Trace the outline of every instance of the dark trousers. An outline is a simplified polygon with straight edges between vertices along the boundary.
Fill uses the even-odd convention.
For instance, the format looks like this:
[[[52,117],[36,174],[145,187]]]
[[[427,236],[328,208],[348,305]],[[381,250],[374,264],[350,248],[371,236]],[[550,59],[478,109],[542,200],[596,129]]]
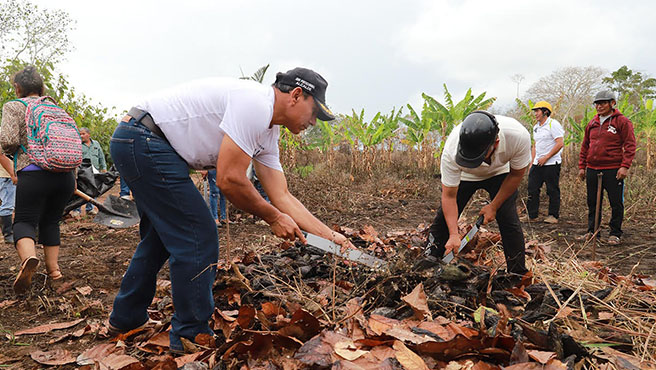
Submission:
[[[543,183],[546,183],[546,190],[549,200],[548,214],[553,216],[559,219],[560,197],[559,181],[561,164],[556,164],[552,165],[540,166],[534,165],[530,168],[528,179],[528,197],[527,204],[528,214],[530,218],[538,218],[540,191]]]
[[[602,192],[600,209],[603,209],[603,190],[605,190],[611,207],[611,218],[609,224],[611,236],[621,237],[622,233],[621,226],[622,226],[624,211],[624,180],[618,180],[616,177],[618,169],[612,169],[596,170],[587,168],[586,173],[587,201],[588,209],[588,232],[594,232],[598,178],[597,174],[602,172]],[[600,210],[598,220],[601,225],[601,212]]]
[[[25,238],[31,238],[37,243],[47,246],[60,246],[60,229],[59,224],[63,211],[75,188],[75,178],[72,172],[53,172],[42,170],[37,171],[17,171],[18,181],[16,191],[16,202],[13,228],[15,241]],[[39,235],[37,239],[37,227]]]
[[[525,244],[523,232],[516,208],[517,190],[501,205],[496,214],[496,219],[500,230],[508,271],[519,274],[523,274],[527,272],[525,265]],[[481,181],[461,181],[457,193],[458,216],[459,216],[475,192],[479,189],[483,189],[488,192],[491,199],[495,197],[507,175],[508,174],[503,174]],[[440,207],[429,230],[434,239],[434,243],[436,247],[435,255],[440,258],[444,256],[445,249],[444,247],[449,237],[449,233],[442,209]]]

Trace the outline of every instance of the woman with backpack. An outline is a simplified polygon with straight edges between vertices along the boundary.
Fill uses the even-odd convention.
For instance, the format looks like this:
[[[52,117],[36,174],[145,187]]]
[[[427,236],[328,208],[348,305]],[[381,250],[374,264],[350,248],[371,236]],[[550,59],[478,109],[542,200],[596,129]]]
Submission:
[[[16,294],[21,294],[29,290],[32,278],[39,264],[35,248],[38,227],[38,242],[44,246],[45,267],[48,277],[54,281],[63,277],[58,264],[58,259],[60,244],[60,231],[59,224],[63,211],[75,188],[74,168],[51,166],[43,163],[52,154],[35,144],[35,139],[57,145],[61,143],[60,137],[69,135],[63,153],[72,155],[75,161],[79,149],[81,162],[81,148],[76,148],[75,138],[70,134],[72,129],[64,129],[68,133],[63,136],[56,122],[64,120],[66,113],[49,99],[41,98],[44,94],[44,84],[43,79],[34,66],[28,66],[15,74],[12,81],[18,99],[4,103],[0,131],[0,146],[4,154],[13,156],[17,180],[15,214],[13,226],[15,245],[21,263],[19,271],[13,285]],[[49,116],[44,123],[38,118],[38,123],[49,126],[48,130],[40,130],[34,127],[35,116]],[[62,154],[61,147],[57,147],[57,154]],[[49,110],[44,115],[43,110]],[[34,114],[39,110],[40,115]]]

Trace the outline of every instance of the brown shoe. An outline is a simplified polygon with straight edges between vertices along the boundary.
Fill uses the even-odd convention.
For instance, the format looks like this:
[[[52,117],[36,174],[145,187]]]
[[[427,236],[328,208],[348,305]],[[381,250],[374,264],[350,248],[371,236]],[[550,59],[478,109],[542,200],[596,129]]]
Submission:
[[[146,327],[149,322],[149,320],[135,328],[131,329],[120,329],[115,327],[109,323],[109,319],[105,319],[107,320],[103,323],[107,328],[107,333],[110,337],[114,337],[125,334],[130,332],[137,331]]]
[[[544,219],[544,222],[550,224],[554,224],[558,223],[558,219],[553,216],[554,215],[550,215]]]
[[[22,294],[26,292],[30,287],[32,278],[37,268],[39,263],[39,259],[35,256],[31,256],[22,262],[21,267],[17,276],[13,284],[13,288],[16,294]]]
[[[611,235],[608,240],[607,243],[609,245],[617,245],[621,244],[621,242],[620,237],[612,235]]]

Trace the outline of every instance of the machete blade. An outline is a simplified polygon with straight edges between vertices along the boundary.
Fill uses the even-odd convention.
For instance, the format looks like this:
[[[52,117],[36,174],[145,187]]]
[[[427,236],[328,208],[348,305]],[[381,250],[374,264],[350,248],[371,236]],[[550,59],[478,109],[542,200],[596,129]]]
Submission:
[[[483,215],[480,215],[475,224],[470,230],[462,239],[459,247],[457,252],[459,253],[467,244],[474,236],[478,231],[484,220]],[[448,253],[443,259],[443,263],[449,263],[455,257],[453,252]]]
[[[344,252],[341,251],[342,247],[339,245],[329,240],[307,232],[303,232],[308,244],[321,250],[358,263],[374,268],[387,268],[387,262],[378,258],[362,252],[356,249],[348,249]]]

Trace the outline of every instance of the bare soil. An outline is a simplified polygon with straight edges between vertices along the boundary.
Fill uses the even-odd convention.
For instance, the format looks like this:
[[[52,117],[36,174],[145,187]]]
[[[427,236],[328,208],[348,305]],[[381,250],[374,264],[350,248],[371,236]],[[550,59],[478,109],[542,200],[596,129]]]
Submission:
[[[12,291],[12,284],[17,271],[18,259],[13,247],[7,244],[0,252],[0,365],[12,368],[42,368],[29,355],[37,350],[67,349],[75,356],[108,339],[92,335],[87,335],[50,344],[49,342],[62,334],[56,332],[15,337],[13,333],[39,325],[85,318],[87,323],[102,323],[108,316],[123,273],[139,240],[138,228],[114,230],[93,223],[91,217],[84,217],[80,220],[66,219],[62,225],[62,245],[60,263],[66,286],[60,287],[59,293],[49,286],[42,265],[29,294],[18,298]],[[305,179],[291,173],[288,177],[290,189],[312,212],[329,225],[354,228],[370,225],[382,233],[426,227],[431,223],[438,205],[440,192],[439,178],[429,180],[416,178],[390,179],[385,178],[359,183],[316,176]],[[622,245],[612,247],[602,244],[596,247],[596,258],[619,273],[637,272],[653,276],[656,272],[656,235],[653,209],[632,213],[625,221]],[[541,222],[524,224],[526,240],[536,239],[568,257],[575,255],[582,259],[590,259],[593,245],[584,245],[573,238],[585,231],[585,189],[578,185],[579,193],[565,197],[559,224],[549,225]],[[236,222],[219,230],[222,258],[229,250],[233,255],[246,250],[266,251],[278,248],[280,240],[272,236],[267,226],[258,224],[255,219],[232,210]],[[477,195],[468,208],[464,217],[473,220],[487,196]],[[166,267],[161,273],[161,278],[168,279]],[[604,211],[604,224],[608,219],[608,210]],[[76,365],[65,365],[61,368],[76,368]],[[118,193],[118,185],[111,192]],[[566,176],[563,181],[574,181]],[[541,210],[547,210],[544,201]],[[487,227],[495,230],[494,223]],[[602,235],[607,238],[607,228]]]

